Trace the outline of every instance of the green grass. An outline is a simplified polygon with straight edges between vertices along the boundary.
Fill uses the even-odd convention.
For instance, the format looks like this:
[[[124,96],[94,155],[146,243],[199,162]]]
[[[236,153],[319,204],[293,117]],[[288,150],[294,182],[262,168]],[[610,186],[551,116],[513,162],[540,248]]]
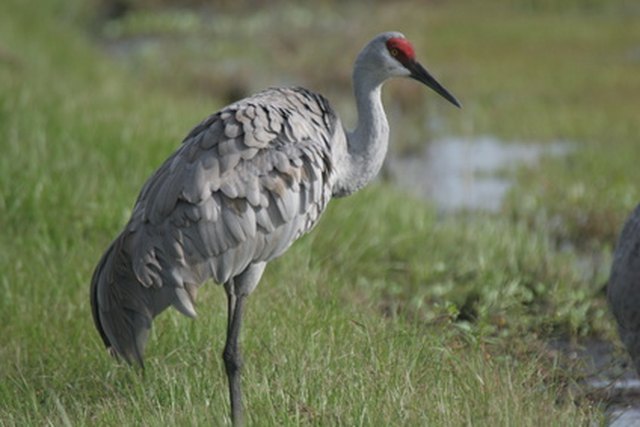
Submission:
[[[250,298],[243,339],[246,367],[244,382],[250,423],[257,425],[587,425],[602,422],[601,405],[571,395],[573,376],[544,345],[550,337],[615,336],[601,291],[613,242],[625,216],[639,199],[636,139],[640,132],[635,103],[639,96],[636,9],[631,2],[567,2],[563,8],[552,2],[503,1],[418,4],[411,2],[378,3],[369,21],[358,20],[363,4],[322,2],[318,8],[277,6],[268,10],[233,8],[215,16],[213,26],[194,12],[143,7],[121,21],[102,25],[93,19],[91,5],[70,1],[32,2],[8,0],[0,19],[0,425],[228,425],[226,382],[221,360],[226,315],[224,291],[209,283],[199,295],[197,320],[191,321],[170,310],[156,319],[144,377],[108,358],[93,327],[88,300],[89,279],[99,256],[126,221],[140,186],[194,124],[234,96],[277,84],[304,84],[328,95],[350,120],[349,77],[353,55],[374,32],[398,28],[413,40],[426,64],[462,100],[465,109],[456,111],[410,82],[390,82],[385,91],[396,149],[405,149],[440,134],[489,135],[523,141],[570,140],[578,146],[570,156],[518,171],[518,182],[500,215],[437,215],[435,208],[379,183],[353,197],[333,202],[317,229],[269,267],[260,286]],[[123,56],[109,55],[107,45],[147,36],[153,42]],[[586,252],[604,259],[603,266],[588,277],[575,265]],[[437,130],[424,123],[426,115],[439,117]]]

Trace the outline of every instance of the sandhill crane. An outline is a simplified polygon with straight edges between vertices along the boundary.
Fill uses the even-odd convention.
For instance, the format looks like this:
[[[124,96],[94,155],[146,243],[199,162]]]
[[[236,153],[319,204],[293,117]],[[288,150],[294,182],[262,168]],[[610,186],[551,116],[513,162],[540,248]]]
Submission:
[[[607,288],[607,294],[610,307],[617,321],[619,334],[633,361],[636,370],[640,375],[640,205],[638,205],[627,220],[621,232],[614,252],[614,256]]]
[[[302,88],[272,88],[234,103],[205,119],[188,134],[181,145],[160,167],[144,185],[133,209],[130,221],[101,258],[92,278],[91,299],[94,322],[106,347],[127,362],[143,365],[143,353],[153,318],[170,305],[189,317],[196,317],[194,302],[197,287],[209,279],[224,285],[228,301],[227,334],[223,357],[228,379],[232,421],[235,426],[243,423],[243,410],[240,381],[241,357],[238,341],[246,297],[255,289],[268,262],[284,253],[295,240],[312,229],[332,197],[346,196],[362,188],[374,178],[380,169],[387,150],[389,129],[381,101],[381,86],[389,77],[410,77],[423,83],[460,108],[459,102],[416,61],[413,46],[400,32],[387,32],[377,36],[364,47],[354,63],[353,80],[359,122],[353,132],[346,132],[328,101],[322,96]]]

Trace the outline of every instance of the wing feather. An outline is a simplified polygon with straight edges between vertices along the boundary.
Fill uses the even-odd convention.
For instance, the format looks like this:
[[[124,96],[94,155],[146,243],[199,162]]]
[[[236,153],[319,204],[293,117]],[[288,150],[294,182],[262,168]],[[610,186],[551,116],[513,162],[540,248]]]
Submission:
[[[134,269],[139,281],[145,286],[161,286],[168,284],[188,289],[209,277],[220,283],[242,272],[251,263],[266,261],[278,256],[298,237],[314,226],[329,200],[335,174],[331,167],[331,140],[340,124],[325,100],[302,89],[271,89],[234,104],[207,118],[192,130],[179,148],[156,172],[144,186],[136,204],[129,228],[132,233],[131,256],[136,260]],[[194,314],[184,291],[175,305],[184,313]]]

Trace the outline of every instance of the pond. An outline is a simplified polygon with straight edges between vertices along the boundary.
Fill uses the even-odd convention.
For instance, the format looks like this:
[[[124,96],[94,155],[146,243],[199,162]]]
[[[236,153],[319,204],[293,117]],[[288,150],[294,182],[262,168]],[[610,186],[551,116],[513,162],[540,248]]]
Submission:
[[[497,212],[500,208],[503,199],[512,184],[509,174],[521,165],[534,166],[543,156],[564,156],[573,149],[573,145],[567,142],[557,142],[544,144],[505,142],[490,135],[470,138],[449,137],[436,140],[426,145],[424,151],[415,155],[398,157],[390,156],[386,166],[392,182],[413,195],[432,201],[443,212],[474,210]]]

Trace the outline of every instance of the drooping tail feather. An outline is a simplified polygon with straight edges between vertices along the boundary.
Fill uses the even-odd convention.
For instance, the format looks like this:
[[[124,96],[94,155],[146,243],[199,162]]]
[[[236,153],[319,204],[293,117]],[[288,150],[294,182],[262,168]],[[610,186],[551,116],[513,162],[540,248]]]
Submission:
[[[147,284],[135,273],[134,260],[144,259],[144,254],[136,244],[140,236],[124,230],[111,244],[100,260],[92,278],[90,298],[94,323],[103,341],[109,352],[131,364],[136,363],[142,367],[144,350],[154,317],[171,305],[184,315],[192,318],[196,316],[194,304],[198,284],[191,283],[204,281],[203,273],[196,269],[179,271],[172,267],[172,258],[165,255],[161,249],[154,247],[153,252],[155,259],[145,267],[151,269],[155,280]],[[184,281],[185,276],[190,281]]]
[[[154,289],[144,287],[137,280],[131,268],[131,261],[124,249],[124,236],[120,235],[110,246],[102,257],[92,277],[91,290],[91,303],[94,322],[103,341],[109,352],[123,359],[130,364],[136,363],[143,368],[143,358],[145,345],[149,334],[154,313]]]

